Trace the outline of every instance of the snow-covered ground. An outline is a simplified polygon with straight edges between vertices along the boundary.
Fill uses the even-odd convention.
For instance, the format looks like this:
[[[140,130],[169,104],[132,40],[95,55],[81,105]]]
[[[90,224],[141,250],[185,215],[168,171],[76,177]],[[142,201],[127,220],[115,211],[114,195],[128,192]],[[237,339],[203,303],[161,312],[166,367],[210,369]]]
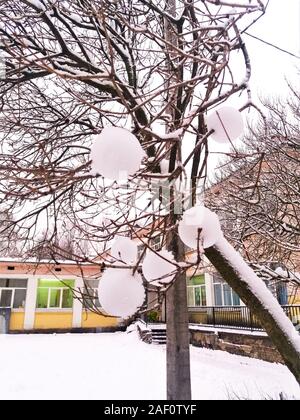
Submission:
[[[130,333],[74,334],[54,335],[0,335],[0,352],[1,356],[0,371],[0,399],[117,399],[150,400],[165,399],[165,346],[145,344],[138,339],[135,330]],[[299,388],[291,373],[284,366],[233,355],[223,352],[191,347],[193,400],[208,399],[249,398],[253,399],[270,398],[278,398],[280,392],[300,400]]]

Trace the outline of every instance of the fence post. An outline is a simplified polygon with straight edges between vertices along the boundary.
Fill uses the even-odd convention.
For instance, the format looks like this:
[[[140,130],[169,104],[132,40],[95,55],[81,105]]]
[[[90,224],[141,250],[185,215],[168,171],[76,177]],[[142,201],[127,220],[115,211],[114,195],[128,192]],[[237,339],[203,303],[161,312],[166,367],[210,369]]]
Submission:
[[[216,326],[215,319],[215,307],[212,307],[213,313],[213,322],[214,328]]]
[[[250,317],[250,325],[251,333],[253,330],[253,318],[252,314],[251,309],[249,309]]]

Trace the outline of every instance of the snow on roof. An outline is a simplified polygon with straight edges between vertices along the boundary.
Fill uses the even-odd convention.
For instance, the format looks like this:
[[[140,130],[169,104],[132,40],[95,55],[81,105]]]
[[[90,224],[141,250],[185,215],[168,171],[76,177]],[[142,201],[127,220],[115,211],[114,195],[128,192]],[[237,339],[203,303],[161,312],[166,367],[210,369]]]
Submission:
[[[23,263],[44,264],[65,265],[95,265],[100,264],[97,262],[79,262],[71,260],[58,260],[44,259],[30,258],[10,257],[0,257],[0,263],[2,262],[15,263]]]

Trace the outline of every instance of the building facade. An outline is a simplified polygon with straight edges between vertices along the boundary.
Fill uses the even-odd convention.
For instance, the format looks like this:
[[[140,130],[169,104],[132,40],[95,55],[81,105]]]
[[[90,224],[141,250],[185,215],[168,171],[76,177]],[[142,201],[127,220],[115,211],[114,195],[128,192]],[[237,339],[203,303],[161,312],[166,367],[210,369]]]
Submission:
[[[105,316],[90,310],[89,300],[100,309],[97,293],[101,271],[98,264],[76,264],[71,261],[50,262],[46,261],[22,261],[17,259],[3,258],[0,261],[0,316],[0,332],[4,330],[3,319],[8,317],[6,328],[7,332],[31,332],[78,331],[87,332],[92,331],[115,330],[124,326],[124,322],[121,318]],[[207,263],[196,272],[192,271],[187,273],[187,302],[189,310],[214,307],[241,307],[245,306],[238,296],[218,273],[214,272]],[[299,305],[300,301],[299,287],[297,290],[284,284],[270,287],[281,304]],[[166,321],[165,304],[165,298],[158,288],[154,288],[147,293],[148,308],[154,307],[157,316],[151,320]],[[88,286],[88,297],[84,301],[75,297],[77,291],[85,292]],[[187,253],[187,258],[192,255],[193,251]]]
[[[100,270],[98,265],[88,264],[77,265],[70,261],[63,261],[58,263],[43,261],[29,261],[23,262],[17,259],[1,258],[0,263],[0,311],[9,313],[9,319],[8,332],[22,332],[65,331],[80,330],[84,331],[116,329],[122,325],[122,320],[115,317],[108,317],[90,311],[81,300],[74,298],[74,290],[84,291],[88,285],[89,296],[98,306],[97,292]]]

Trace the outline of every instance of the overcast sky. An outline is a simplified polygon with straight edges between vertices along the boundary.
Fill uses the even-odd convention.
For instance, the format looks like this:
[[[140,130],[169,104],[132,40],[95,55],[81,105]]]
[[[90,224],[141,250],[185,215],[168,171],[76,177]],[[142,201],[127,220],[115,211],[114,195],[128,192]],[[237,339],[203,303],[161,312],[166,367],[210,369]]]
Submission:
[[[286,96],[288,91],[286,78],[294,84],[300,86],[300,77],[297,71],[297,65],[300,72],[300,60],[289,55],[250,37],[245,34],[243,38],[247,46],[251,61],[252,71],[252,76],[250,82],[253,100],[258,103],[260,98],[271,96]],[[267,10],[265,15],[248,30],[249,33],[296,55],[300,57],[300,0],[270,0]],[[210,145],[209,172],[213,178],[214,172],[220,161],[224,159],[223,153],[229,151],[231,145],[217,143],[210,139]],[[227,103],[237,108],[241,107],[247,98],[245,94],[240,98],[238,94],[229,99]],[[243,112],[243,117],[246,122],[246,118],[256,119],[258,115],[256,111],[252,109],[251,113]],[[239,70],[244,67],[241,61],[236,61],[236,75],[243,77],[244,73]]]
[[[247,45],[252,63],[253,70],[251,84],[254,91],[261,95],[274,94],[278,93],[282,94],[286,89],[285,76],[291,79],[300,86],[299,77],[296,76],[296,65],[300,66],[300,59],[295,59],[290,56],[245,35],[244,39]],[[300,56],[300,0],[271,0],[266,13],[253,27],[249,29],[250,33],[293,53]]]

